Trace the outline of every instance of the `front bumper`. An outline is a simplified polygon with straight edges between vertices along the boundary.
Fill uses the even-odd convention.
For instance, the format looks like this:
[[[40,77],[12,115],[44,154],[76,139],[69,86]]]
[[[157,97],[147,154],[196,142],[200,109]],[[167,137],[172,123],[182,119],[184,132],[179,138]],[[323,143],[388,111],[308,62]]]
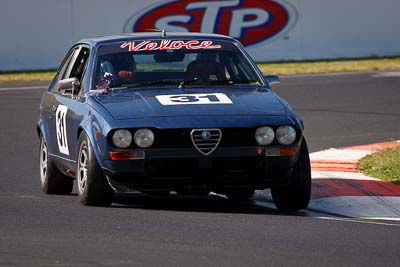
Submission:
[[[285,185],[289,182],[289,178],[297,158],[298,152],[293,155],[287,156],[267,155],[278,148],[234,147],[236,148],[218,148],[210,156],[204,156],[193,148],[171,149],[153,149],[141,150],[144,154],[144,159],[118,160],[107,159],[103,163],[103,169],[111,185],[118,191],[128,191],[132,190],[147,191],[161,190],[180,191],[194,189],[207,189],[215,191],[221,191],[236,188],[262,189]],[[292,147],[298,149],[297,145]]]

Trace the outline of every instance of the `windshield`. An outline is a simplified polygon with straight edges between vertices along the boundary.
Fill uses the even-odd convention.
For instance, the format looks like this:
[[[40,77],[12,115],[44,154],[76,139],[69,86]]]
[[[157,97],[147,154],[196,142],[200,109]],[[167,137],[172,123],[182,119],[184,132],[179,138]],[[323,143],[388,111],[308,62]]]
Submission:
[[[202,40],[181,41],[177,40],[144,40],[104,45],[99,48],[95,65],[91,89],[101,89],[126,86],[130,87],[150,85],[167,85],[188,86],[228,84],[250,84],[259,85],[263,83],[250,63],[236,45],[231,42]]]

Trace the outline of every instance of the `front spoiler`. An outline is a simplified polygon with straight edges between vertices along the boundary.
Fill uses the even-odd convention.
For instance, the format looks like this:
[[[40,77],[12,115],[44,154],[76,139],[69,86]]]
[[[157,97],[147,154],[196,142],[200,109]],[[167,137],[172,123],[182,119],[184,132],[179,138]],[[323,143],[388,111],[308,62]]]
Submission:
[[[153,191],[157,190],[180,191],[188,189],[207,189],[216,191],[225,189],[240,188],[263,189],[279,186],[283,186],[289,183],[291,174],[297,158],[297,154],[292,156],[282,156],[268,157],[257,152],[255,148],[245,148],[223,149],[216,150],[211,156],[203,156],[194,149],[164,150],[154,150],[150,153],[146,153],[146,159],[105,161],[103,169],[111,186],[117,191],[126,192],[135,190],[142,191]]]

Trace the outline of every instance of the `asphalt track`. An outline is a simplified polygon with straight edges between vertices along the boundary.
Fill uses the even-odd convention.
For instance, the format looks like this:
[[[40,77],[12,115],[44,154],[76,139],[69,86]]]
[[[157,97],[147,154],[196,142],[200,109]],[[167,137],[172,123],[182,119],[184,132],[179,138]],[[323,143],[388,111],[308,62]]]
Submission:
[[[109,208],[82,207],[76,197],[47,195],[41,194],[38,173],[38,145],[35,127],[38,116],[38,106],[43,90],[0,90],[0,180],[0,266],[131,266],[136,265],[169,266],[203,265],[236,266],[400,266],[400,223],[384,223],[338,218],[322,219],[323,215],[307,211],[290,214],[283,214],[257,202],[233,203],[219,196],[210,196],[206,198],[186,197],[154,198],[139,194],[118,196],[114,205]],[[311,152],[331,147],[353,146],[400,138],[400,75],[365,73],[356,74],[283,77],[281,84],[275,87],[276,92],[288,101],[305,122],[306,134]]]

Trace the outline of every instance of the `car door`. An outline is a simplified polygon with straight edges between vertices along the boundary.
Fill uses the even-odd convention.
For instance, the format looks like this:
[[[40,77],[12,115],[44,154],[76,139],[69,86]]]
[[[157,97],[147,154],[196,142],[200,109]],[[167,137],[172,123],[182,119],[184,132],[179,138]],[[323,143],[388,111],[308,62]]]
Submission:
[[[85,76],[85,72],[90,51],[89,48],[82,45],[79,45],[70,50],[69,56],[64,63],[58,74],[57,81],[53,81],[49,96],[51,109],[49,113],[49,128],[50,136],[53,137],[50,141],[52,148],[50,153],[55,157],[55,161],[59,168],[68,173],[74,170],[75,160],[76,156],[77,136],[78,129],[85,113],[83,97],[80,93],[83,89],[83,80]],[[78,90],[73,91],[60,90],[60,82],[69,78],[77,78],[80,84]]]

